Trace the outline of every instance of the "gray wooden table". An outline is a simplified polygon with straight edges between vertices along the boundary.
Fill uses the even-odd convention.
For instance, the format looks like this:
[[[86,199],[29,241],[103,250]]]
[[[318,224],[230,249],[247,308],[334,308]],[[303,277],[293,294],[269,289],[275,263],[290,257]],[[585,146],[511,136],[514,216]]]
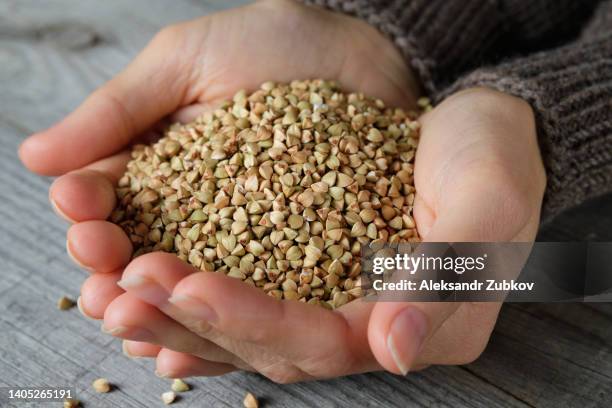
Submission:
[[[159,395],[168,389],[168,382],[154,376],[151,361],[126,359],[120,351],[120,343],[99,332],[99,323],[83,318],[75,309],[62,313],[54,306],[61,294],[76,296],[85,274],[69,263],[64,247],[66,225],[53,214],[47,202],[47,190],[51,180],[26,173],[16,157],[17,147],[27,134],[47,126],[64,116],[98,85],[122,68],[161,26],[239,3],[234,1],[174,0],[106,0],[0,0],[0,386],[74,386],[87,407],[161,407]],[[382,373],[354,376],[329,381],[280,386],[253,374],[240,373],[191,381],[196,387],[177,404],[184,407],[239,406],[247,389],[264,398],[268,407],[390,407],[394,406],[505,407],[601,407],[612,406],[612,304],[505,305],[487,351],[476,363],[461,367],[434,367],[404,378]],[[561,216],[540,232],[543,240],[612,240],[612,197],[605,197]],[[104,375],[120,386],[118,390],[102,396],[91,391],[91,380]],[[15,406],[59,406],[59,404],[36,404]]]

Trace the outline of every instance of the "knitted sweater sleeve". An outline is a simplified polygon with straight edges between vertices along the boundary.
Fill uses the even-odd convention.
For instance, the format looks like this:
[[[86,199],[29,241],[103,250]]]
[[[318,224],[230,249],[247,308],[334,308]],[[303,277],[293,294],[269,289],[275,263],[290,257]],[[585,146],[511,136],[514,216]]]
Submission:
[[[589,198],[612,191],[612,0],[602,3],[593,19],[578,39],[565,45],[508,60],[497,65],[480,68],[459,79],[450,87],[436,96],[440,99],[458,90],[476,86],[487,86],[523,98],[530,103],[535,112],[539,140],[547,175],[547,187],[542,215],[546,219]]]
[[[367,20],[390,37],[419,76],[427,93],[437,101],[460,89],[478,86],[491,87],[527,100],[533,108],[537,119],[538,135],[548,178],[543,214],[546,219],[593,196],[612,191],[612,0],[598,4],[590,1],[556,0],[347,0],[313,0],[309,1]]]
[[[388,36],[402,53],[411,67],[418,76],[427,93],[433,96],[445,88],[462,74],[484,65],[496,63],[503,58],[519,53],[532,52],[562,43],[577,35],[593,11],[599,0],[374,0],[301,0],[305,3],[320,6],[365,20]]]

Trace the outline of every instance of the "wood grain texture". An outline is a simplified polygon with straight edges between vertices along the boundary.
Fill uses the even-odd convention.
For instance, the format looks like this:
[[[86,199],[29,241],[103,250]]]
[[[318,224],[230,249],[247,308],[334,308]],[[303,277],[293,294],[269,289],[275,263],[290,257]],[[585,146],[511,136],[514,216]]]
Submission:
[[[53,214],[47,202],[47,190],[51,180],[26,173],[16,157],[17,146],[27,134],[52,124],[79,104],[86,95],[126,65],[159,28],[170,23],[209,13],[241,1],[157,0],[107,1],[87,0],[0,0],[0,219],[0,386],[73,385],[87,407],[160,407],[159,395],[168,389],[169,383],[154,376],[151,361],[128,359],[121,354],[120,343],[99,332],[99,323],[84,318],[74,309],[64,313],[56,309],[55,301],[66,293],[76,297],[85,274],[70,263],[64,249],[66,225]],[[359,375],[328,381],[279,386],[255,374],[234,373],[227,376],[190,381],[195,387],[176,405],[187,407],[239,407],[247,389],[263,398],[267,407],[543,407],[603,407],[612,405],[612,307],[608,304],[557,304],[553,305],[505,305],[489,346],[479,361],[464,367],[434,367],[404,378],[382,373]],[[540,240],[612,240],[612,197],[604,197],[565,214],[541,230]],[[103,375],[119,386],[110,394],[95,394],[90,387],[91,381]],[[15,406],[59,406],[59,404],[36,404]]]

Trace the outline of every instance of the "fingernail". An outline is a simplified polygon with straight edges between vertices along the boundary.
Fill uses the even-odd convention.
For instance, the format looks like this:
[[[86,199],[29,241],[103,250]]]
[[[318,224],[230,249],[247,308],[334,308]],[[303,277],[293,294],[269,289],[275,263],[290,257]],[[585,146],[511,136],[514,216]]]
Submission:
[[[147,283],[147,279],[141,276],[137,275],[131,275],[127,276],[123,276],[121,280],[117,281],[117,285],[124,289],[135,289],[140,287]]]
[[[202,320],[212,324],[217,321],[217,316],[214,310],[210,306],[198,299],[185,295],[177,294],[168,298],[168,302],[174,305],[184,312],[200,320]]]
[[[80,313],[85,317],[89,319],[95,320],[97,320],[87,314],[84,310],[82,304],[81,297],[80,295],[77,299],[77,307]]]
[[[66,250],[71,260],[80,267],[89,271],[93,272],[93,268],[82,263],[74,254],[71,248],[70,242],[66,239]]]
[[[403,375],[406,375],[421,349],[427,332],[427,323],[426,318],[422,312],[414,307],[409,307],[399,312],[392,322],[387,339],[387,347],[397,367]]]
[[[173,378],[167,373],[163,373],[156,370],[154,372],[157,377],[164,378]]]
[[[123,354],[129,358],[133,359],[137,359],[141,357],[138,356],[135,356],[129,353],[129,351],[127,347],[127,343],[126,341],[122,341],[122,350]]]
[[[150,279],[138,275],[133,274],[124,277],[116,284],[125,290],[134,292],[139,298],[150,304],[157,306],[162,306],[167,303],[169,294],[163,287],[156,282]]]
[[[114,336],[136,341],[153,341],[155,338],[154,334],[149,330],[137,327],[133,327],[117,326],[113,328],[106,328],[103,323],[101,327],[101,331],[107,334]]]
[[[62,218],[71,223],[76,223],[77,221],[73,219],[66,215],[66,213],[60,208],[55,200],[50,196],[49,195],[49,199],[53,210],[60,218]]]
[[[134,358],[133,357],[129,352],[127,348],[127,344],[126,341],[122,341],[122,353],[126,356],[130,358]]]
[[[121,326],[117,326],[113,328],[106,328],[103,323],[101,326],[101,331],[106,334],[113,335],[113,336],[122,334],[126,332],[128,328]]]

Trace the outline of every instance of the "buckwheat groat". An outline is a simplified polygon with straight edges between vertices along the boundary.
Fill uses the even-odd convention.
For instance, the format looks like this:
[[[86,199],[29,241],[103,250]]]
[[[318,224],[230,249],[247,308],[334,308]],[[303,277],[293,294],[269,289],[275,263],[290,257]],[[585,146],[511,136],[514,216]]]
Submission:
[[[345,94],[332,82],[313,80],[285,84],[265,83],[253,94],[237,93],[232,101],[186,125],[174,125],[154,146],[135,146],[128,168],[117,189],[120,204],[110,218],[124,228],[136,248],[135,255],[158,250],[172,252],[201,270],[220,272],[254,285],[278,299],[294,299],[336,308],[362,295],[359,276],[361,246],[373,241],[406,242],[419,240],[411,211],[415,192],[413,185],[413,163],[420,128],[414,114],[386,107],[382,102],[357,93]]]

